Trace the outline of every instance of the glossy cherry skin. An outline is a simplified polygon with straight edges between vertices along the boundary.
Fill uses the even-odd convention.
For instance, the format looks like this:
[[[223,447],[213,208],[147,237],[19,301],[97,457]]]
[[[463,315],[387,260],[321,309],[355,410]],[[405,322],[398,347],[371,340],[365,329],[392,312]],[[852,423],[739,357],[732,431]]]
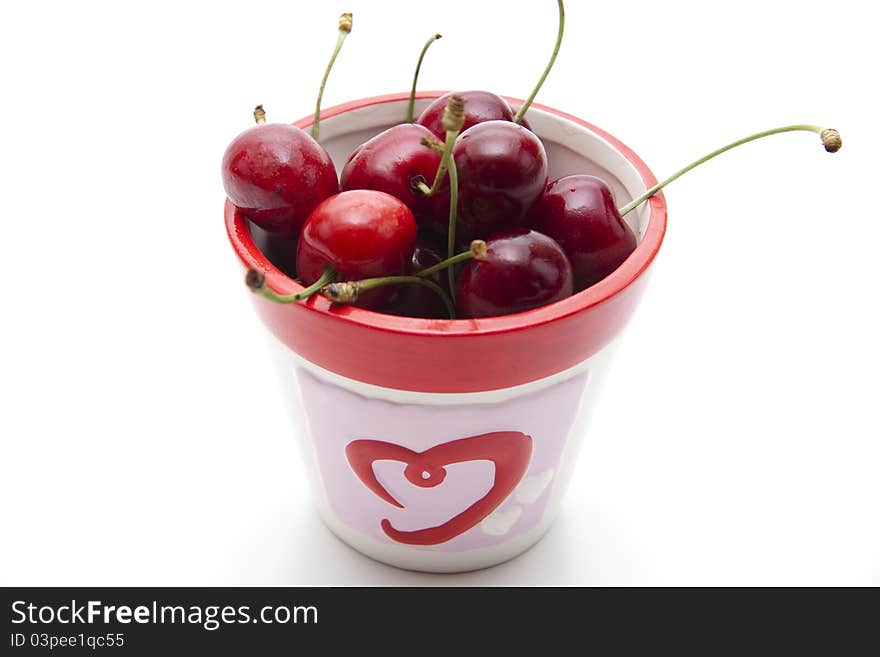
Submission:
[[[588,175],[570,175],[549,183],[541,196],[531,209],[527,221],[529,226],[555,239],[563,249],[572,264],[575,290],[579,291],[600,281],[616,269],[637,247],[637,237],[619,214],[611,189],[602,179]]]
[[[459,274],[456,297],[457,315],[462,318],[473,318],[503,315],[524,311],[560,300],[571,295],[574,289],[571,266],[562,249],[553,239],[536,231],[517,227],[494,235],[487,240],[487,257],[483,260],[469,260]]]
[[[426,108],[415,122],[425,127],[441,140],[445,140],[446,132],[442,124],[442,116],[449,98],[454,95],[460,96],[465,101],[465,120],[462,132],[479,123],[492,120],[514,121],[515,113],[506,100],[491,92],[474,90],[475,91],[451,92],[437,98]]]
[[[311,214],[303,226],[297,249],[297,269],[301,282],[306,286],[315,282],[321,275],[325,266],[330,265],[339,275],[339,280],[349,281],[404,274],[411,260],[415,246],[417,227],[412,213],[402,201],[386,193],[373,190],[351,190],[342,192],[323,201]],[[392,285],[362,293],[355,305],[375,309],[387,301],[395,290]]]
[[[226,149],[222,162],[222,177],[225,190],[232,203],[249,219],[267,231],[294,235],[312,211],[320,202],[339,191],[337,176],[332,160],[323,147],[304,131],[292,125],[278,124],[261,124],[248,129],[236,137]]]
[[[428,185],[432,184],[441,160],[441,155],[422,144],[422,139],[434,137],[427,128],[414,124],[401,124],[388,129],[363,144],[352,153],[342,170],[341,177],[341,190],[362,189],[371,189],[385,192],[396,197],[405,203],[417,218],[430,216],[430,199],[413,187],[413,181],[419,178]]]
[[[423,285],[414,285],[410,284],[400,286],[389,304],[382,310],[387,313],[402,316],[437,319],[450,317],[442,299],[436,292]],[[412,274],[440,263],[444,258],[440,255],[441,251],[437,246],[424,242],[420,238],[416,245],[408,272]],[[428,277],[449,294],[447,271],[441,270]]]
[[[456,141],[453,152],[459,178],[459,198],[456,229],[456,238],[462,243],[469,243],[472,239],[483,238],[497,231],[522,224],[527,212],[546,186],[547,178],[547,156],[543,145],[536,135],[522,126],[506,121],[487,121],[476,125],[462,133]],[[448,227],[448,189],[434,200],[434,220],[442,227]]]

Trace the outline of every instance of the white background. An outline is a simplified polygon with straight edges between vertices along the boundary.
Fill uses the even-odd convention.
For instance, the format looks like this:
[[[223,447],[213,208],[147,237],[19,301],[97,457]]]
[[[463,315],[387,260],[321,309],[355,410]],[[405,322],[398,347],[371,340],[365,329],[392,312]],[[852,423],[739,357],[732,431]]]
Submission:
[[[561,517],[546,538],[528,554],[497,568],[458,576],[423,576],[376,564],[337,541],[316,519],[266,344],[224,233],[219,161],[228,140],[250,124],[253,104],[264,103],[272,120],[294,120],[309,113],[341,11],[354,11],[356,23],[326,90],[325,104],[407,89],[418,50],[432,31],[444,33],[424,63],[421,88],[485,88],[522,98],[542,70],[556,31],[553,0],[415,3],[409,0],[256,3],[106,2],[4,3],[0,14],[0,54],[4,63],[0,128],[2,336],[0,343],[0,584],[371,584],[638,584],[880,584],[878,368],[878,271],[876,34],[864,2],[569,2],[566,42],[539,101],[578,115],[622,138],[661,176],[731,139],[785,123],[825,123],[841,129],[845,148],[831,157],[809,133],[778,136],[726,155],[668,188],[669,230],[643,304],[629,327],[584,447]]]

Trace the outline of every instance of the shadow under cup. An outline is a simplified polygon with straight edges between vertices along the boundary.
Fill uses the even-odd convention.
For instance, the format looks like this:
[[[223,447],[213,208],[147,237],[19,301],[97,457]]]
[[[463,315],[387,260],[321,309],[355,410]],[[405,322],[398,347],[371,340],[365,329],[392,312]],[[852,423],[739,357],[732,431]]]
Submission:
[[[592,287],[559,302],[514,315],[472,320],[432,320],[391,316],[348,306],[336,306],[319,294],[300,304],[278,305],[254,294],[254,308],[274,337],[278,362],[305,458],[322,519],[344,541],[370,557],[402,568],[438,572],[455,572],[491,566],[518,555],[540,539],[555,517],[617,338],[636,307],[646,283],[647,272],[661,244],[666,226],[666,204],[659,194],[625,217],[639,238],[639,246],[616,271]],[[528,112],[529,124],[547,148],[551,179],[579,172],[599,176],[608,182],[620,206],[657,182],[638,157],[615,138],[573,116],[535,104]],[[355,147],[406,117],[407,94],[358,100],[323,111],[322,141],[339,170]],[[278,270],[260,250],[258,234],[227,200],[225,212],[229,238],[244,267],[264,272],[268,286],[283,295],[303,288]],[[417,111],[442,93],[432,92],[420,94]],[[308,129],[310,117],[295,124]]]

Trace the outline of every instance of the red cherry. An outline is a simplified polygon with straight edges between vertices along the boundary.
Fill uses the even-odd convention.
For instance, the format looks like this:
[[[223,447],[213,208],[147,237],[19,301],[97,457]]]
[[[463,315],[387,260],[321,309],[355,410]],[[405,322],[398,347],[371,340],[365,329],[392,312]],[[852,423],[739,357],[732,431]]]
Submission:
[[[320,278],[326,265],[338,273],[340,280],[358,280],[377,277],[404,275],[412,257],[416,239],[416,224],[412,213],[402,201],[386,193],[373,190],[352,190],[342,192],[323,201],[312,213],[303,226],[297,250],[297,271],[303,284],[310,285]],[[365,292],[358,298],[357,305],[366,308],[377,308],[388,300],[395,288],[389,286]]]
[[[428,216],[430,212],[430,200],[412,186],[414,182],[420,180],[430,186],[434,179],[441,160],[441,155],[423,145],[421,140],[434,137],[429,130],[417,124],[401,124],[384,131],[358,147],[349,158],[341,172],[341,186],[342,190],[367,189],[383,191],[396,197],[405,203],[416,217]]]
[[[637,239],[633,232],[620,215],[611,190],[603,180],[589,175],[570,175],[549,183],[544,192],[531,209],[527,222],[529,226],[555,239],[563,249],[572,264],[575,290],[581,290],[598,282],[615,270],[636,249]]]
[[[485,91],[467,91],[463,92],[450,92],[434,100],[422,113],[415,122],[425,127],[441,140],[445,139],[446,132],[442,124],[442,118],[444,110],[450,97],[454,95],[461,97],[465,103],[465,120],[462,132],[479,123],[494,120],[513,121],[515,113],[505,99],[493,93]]]
[[[336,172],[330,156],[310,135],[292,125],[266,123],[252,127],[237,136],[227,148],[222,160],[222,173],[224,188],[232,203],[257,225],[271,232],[295,234],[311,212],[319,203],[339,190]]]
[[[553,239],[536,231],[523,228],[516,228],[493,235],[487,241],[487,252],[485,260],[469,260],[464,266],[458,279],[456,299],[458,317],[465,318],[486,317],[516,313],[554,302],[571,295],[573,290],[571,266],[562,249]]]
[[[423,285],[400,285],[393,299],[382,311],[391,314],[411,317],[432,318],[448,318],[447,309],[439,294]],[[413,274],[438,264],[445,259],[440,255],[441,249],[420,239],[413,253],[408,273]],[[448,293],[447,273],[442,269],[428,277]]]
[[[452,152],[458,170],[459,192],[456,232],[456,238],[463,243],[486,236],[500,230],[521,224],[532,203],[539,197],[547,182],[547,159],[544,147],[537,135],[522,126],[507,121],[487,121],[476,125],[462,133],[456,141]],[[448,226],[449,191],[436,197],[434,205],[435,221],[443,227]]]

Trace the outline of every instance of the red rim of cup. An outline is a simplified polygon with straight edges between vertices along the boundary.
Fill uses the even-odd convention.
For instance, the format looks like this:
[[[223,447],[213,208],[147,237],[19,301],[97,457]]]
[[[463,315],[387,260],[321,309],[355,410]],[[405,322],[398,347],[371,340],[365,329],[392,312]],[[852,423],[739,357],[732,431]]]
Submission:
[[[437,320],[395,316],[351,306],[336,305],[324,296],[316,295],[298,306],[318,314],[359,327],[406,336],[477,337],[522,331],[582,313],[616,297],[634,283],[652,263],[663,241],[667,219],[665,200],[661,192],[648,200],[649,215],[646,229],[636,249],[620,267],[600,282],[572,296],[554,303],[516,314],[478,319]],[[263,254],[253,241],[246,221],[227,199],[225,207],[225,222],[231,245],[246,268],[253,268],[265,274],[267,285],[280,294],[290,294],[302,290],[302,286],[277,269]],[[460,370],[454,378],[459,378],[459,384],[420,384],[380,375],[351,377],[389,387],[436,392],[462,392],[497,388],[537,379],[539,372],[524,373],[519,379],[500,386],[499,381],[460,385]],[[616,138],[580,118],[553,108],[535,103],[533,107],[564,118],[586,128],[609,143],[637,170],[646,188],[657,183],[655,176],[635,153]],[[410,94],[398,93],[355,100],[322,111],[322,120],[371,105],[407,100]],[[446,92],[426,91],[416,95],[421,99],[434,99]],[[293,124],[302,129],[310,128],[313,119],[310,115]],[[337,371],[346,369],[318,362],[345,376],[350,376],[356,372]],[[507,98],[515,107],[522,100]],[[269,304],[273,303],[258,297],[258,303]],[[604,344],[590,350],[594,353]]]

